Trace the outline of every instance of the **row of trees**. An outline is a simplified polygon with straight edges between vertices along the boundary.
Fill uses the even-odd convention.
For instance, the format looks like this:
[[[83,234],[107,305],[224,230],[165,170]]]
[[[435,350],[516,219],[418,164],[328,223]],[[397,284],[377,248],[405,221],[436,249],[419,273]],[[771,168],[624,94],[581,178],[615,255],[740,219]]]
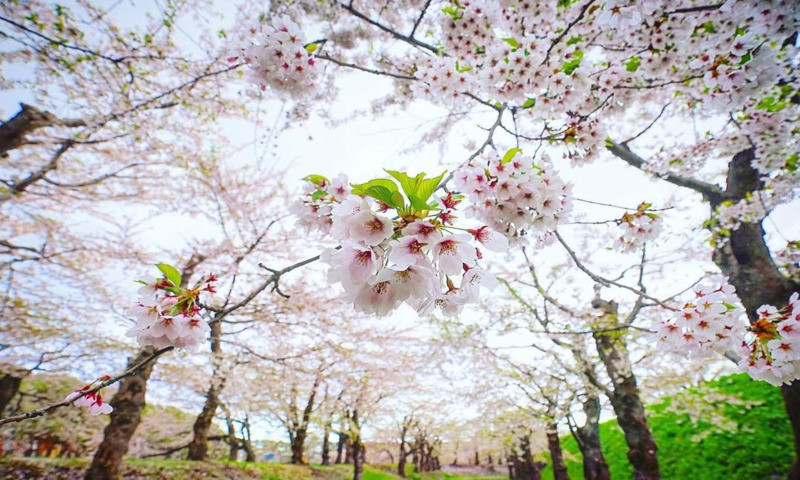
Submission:
[[[169,386],[166,401],[197,411],[190,441],[162,451],[206,460],[215,418],[224,428],[230,458],[256,459],[255,425],[275,425],[286,433],[293,463],[308,462],[308,438],[319,433],[322,464],[351,461],[360,479],[368,437],[391,439],[401,476],[409,460],[419,472],[440,468],[447,448],[502,457],[512,478],[536,478],[542,466],[534,454],[548,449],[557,479],[566,477],[558,436],[570,431],[582,449],[585,478],[609,478],[598,430],[601,411],[613,412],[624,432],[636,479],[660,478],[658,451],[643,407],[646,401],[729,367],[724,358],[678,359],[660,350],[648,333],[652,321],[671,317],[699,282],[722,275],[735,287],[750,323],[758,322],[761,305],[783,307],[800,286],[791,246],[780,253],[765,232],[772,210],[797,198],[795,75],[796,7],[787,2],[722,4],[682,2],[594,2],[575,2],[494,5],[403,1],[388,5],[366,2],[299,2],[244,6],[230,33],[202,15],[212,4],[202,1],[173,2],[150,17],[123,26],[119,16],[82,1],[70,8],[39,1],[0,4],[4,90],[33,92],[0,124],[0,247],[2,342],[0,413],[25,413],[13,406],[22,380],[39,370],[70,372],[90,380],[110,371],[125,371],[109,404],[115,406],[86,478],[114,478],[137,430],[154,380]],[[472,145],[451,163],[483,169],[516,148],[535,156],[545,149],[575,185],[573,216],[538,232],[498,220],[513,245],[504,262],[491,262],[502,283],[481,310],[421,326],[398,315],[392,323],[357,315],[330,294],[308,240],[286,217],[291,190],[278,167],[247,157],[251,143],[233,135],[243,125],[265,127],[263,108],[287,113],[265,135],[267,142],[313,115],[329,118],[340,77],[353,70],[391,90],[369,113],[390,117],[424,101],[437,105],[442,119],[418,138],[422,146],[438,141],[453,159],[451,132],[476,132]],[[221,279],[216,298],[202,301],[211,330],[208,349],[196,355],[144,346],[131,355],[120,328],[134,292],[131,280],[149,273],[144,266],[169,257],[187,284],[213,271]],[[303,22],[301,43],[316,73],[277,78],[258,71],[254,60],[237,54],[251,35],[284,35],[266,27],[283,14]],[[619,204],[664,219],[662,238],[610,253],[621,225]],[[436,399],[445,383],[484,412],[453,430]],[[800,458],[800,383],[788,380],[781,388]],[[648,190],[660,203],[639,209],[617,191],[638,188],[650,175],[672,189]],[[623,181],[599,186],[578,168],[597,157]],[[669,130],[689,119],[699,126],[674,143]],[[244,72],[267,90],[256,94],[238,78]],[[462,379],[464,364],[477,378]],[[796,463],[789,478],[800,478]]]

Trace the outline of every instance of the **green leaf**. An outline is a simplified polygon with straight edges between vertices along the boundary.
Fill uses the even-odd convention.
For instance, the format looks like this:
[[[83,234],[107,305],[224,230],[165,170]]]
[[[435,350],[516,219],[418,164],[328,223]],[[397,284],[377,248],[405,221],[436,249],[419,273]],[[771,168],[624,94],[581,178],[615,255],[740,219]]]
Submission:
[[[573,36],[575,37],[571,37],[566,43],[568,45],[573,45],[579,43],[583,41],[583,37],[581,36]]]
[[[752,58],[751,52],[750,54],[749,52],[742,56],[742,57],[739,62],[739,65],[743,65],[749,62]]]
[[[636,72],[638,69],[641,63],[640,58],[637,56],[632,56],[625,64],[626,71],[631,72]]]
[[[514,48],[519,48],[519,44],[514,38],[508,37],[506,38],[502,38],[502,40]]]
[[[429,209],[427,203],[428,199],[433,193],[444,175],[444,173],[437,177],[429,179],[425,179],[425,172],[421,173],[414,177],[410,177],[406,173],[397,171],[386,170],[389,175],[398,180],[403,191],[413,207],[419,210],[425,210]]]
[[[399,191],[397,184],[391,180],[387,179],[374,179],[362,184],[355,184],[351,185],[353,189],[352,193],[358,195],[365,195],[376,199],[394,208],[402,208],[406,205],[402,195]]]
[[[566,62],[562,65],[562,69],[566,75],[570,75],[574,70],[578,68],[580,64],[584,54],[581,50],[576,50],[573,54],[573,59]]]
[[[793,173],[797,171],[798,169],[798,155],[796,154],[791,154],[787,159],[784,167],[789,173]]]
[[[328,185],[329,181],[325,176],[314,174],[310,174],[303,178],[303,180],[308,181],[316,185],[321,186],[323,183]]]
[[[180,287],[182,280],[182,276],[180,272],[174,267],[170,265],[163,263],[159,263],[155,266],[163,273],[164,277],[172,283],[174,287]]]
[[[536,99],[532,98],[528,98],[522,105],[521,108],[528,108],[533,107],[536,103]]]
[[[460,19],[461,18],[460,16],[458,7],[454,6],[450,6],[442,9],[442,12],[448,15],[452,20],[456,21]]]
[[[317,49],[320,43],[318,41],[317,43],[313,43],[309,44],[304,47],[306,51],[310,54],[313,54]]]
[[[512,161],[517,154],[522,152],[523,151],[519,148],[512,148],[506,152],[501,161],[501,165],[504,165]]]
[[[312,193],[311,197],[313,202],[315,202],[321,198],[322,198],[329,194],[324,190],[320,189]]]
[[[427,203],[428,199],[432,196],[444,176],[445,172],[444,172],[436,177],[425,179],[419,185],[416,199],[410,198],[412,205],[421,210],[431,209]],[[417,204],[413,203],[417,200]]]
[[[371,186],[366,191],[367,195],[397,209],[402,209],[405,205],[404,199],[402,195],[399,191],[392,191],[382,186]]]
[[[460,66],[458,61],[456,61],[456,71],[460,73],[462,73],[467,72],[472,70],[472,67],[466,66]]]

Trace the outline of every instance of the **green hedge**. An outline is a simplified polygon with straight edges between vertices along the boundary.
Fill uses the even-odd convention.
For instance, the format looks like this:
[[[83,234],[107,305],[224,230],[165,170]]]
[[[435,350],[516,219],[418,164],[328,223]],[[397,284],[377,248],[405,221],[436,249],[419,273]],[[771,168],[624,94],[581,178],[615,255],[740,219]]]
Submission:
[[[753,381],[745,374],[735,374],[708,383],[704,389],[692,389],[681,395],[688,395],[688,401],[714,397],[708,404],[715,405],[715,416],[701,415],[702,420],[693,421],[687,413],[679,413],[669,408],[675,401],[671,398],[648,408],[648,419],[656,440],[663,480],[758,480],[784,477],[793,459],[793,442],[791,428],[779,389],[762,382]],[[626,456],[627,448],[624,437],[615,420],[610,420],[599,426],[604,453],[613,478],[632,478],[632,471]],[[561,437],[565,455],[572,458],[567,463],[571,479],[583,478],[581,454],[572,436]],[[543,479],[554,478],[550,465],[543,472]],[[722,425],[714,420],[721,420],[728,425]],[[684,404],[687,396],[680,403]]]

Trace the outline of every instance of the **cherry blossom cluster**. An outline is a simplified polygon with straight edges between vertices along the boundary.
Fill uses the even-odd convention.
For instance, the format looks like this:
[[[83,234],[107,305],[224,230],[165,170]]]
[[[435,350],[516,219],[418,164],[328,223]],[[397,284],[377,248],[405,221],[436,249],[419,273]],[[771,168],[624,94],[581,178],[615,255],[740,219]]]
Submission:
[[[329,235],[332,222],[332,208],[350,195],[350,189],[348,179],[345,175],[341,174],[332,180],[318,175],[310,175],[305,178],[304,191],[302,197],[295,200],[289,205],[288,209],[297,219],[296,223],[307,232],[318,231]]]
[[[454,60],[441,57],[432,57],[419,64],[416,75],[421,81],[411,84],[411,92],[419,98],[424,98],[430,101],[443,102],[450,106],[461,106],[469,100],[466,94],[474,88],[474,77],[468,74],[468,68],[461,68]]]
[[[140,345],[158,348],[173,347],[193,352],[197,349],[198,345],[204,342],[210,329],[209,325],[202,315],[199,300],[201,293],[216,294],[216,276],[210,275],[201,279],[193,288],[181,288],[181,275],[175,268],[165,264],[156,265],[165,274],[160,278],[153,278],[147,281],[138,281],[144,285],[139,290],[139,300],[127,313],[136,320],[136,325],[127,332],[127,336],[136,338]]]
[[[632,252],[642,247],[645,243],[653,240],[657,237],[661,230],[663,221],[660,216],[650,211],[652,204],[642,202],[637,207],[636,212],[627,212],[616,222],[622,227],[623,231],[621,235],[615,240],[615,248],[624,252]]]
[[[572,203],[570,197],[571,185],[563,181],[556,173],[546,154],[536,163],[529,157],[516,155],[517,151],[513,149],[502,158],[493,158],[479,163],[474,161],[459,169],[454,176],[455,186],[467,196],[471,203],[467,213],[508,236],[518,238],[529,231],[543,234],[553,230],[563,221],[572,208]]]
[[[111,379],[107,376],[103,376],[91,384],[87,385],[68,394],[64,401],[71,402],[78,407],[88,407],[90,415],[109,414],[113,411],[113,407],[108,403],[103,401],[101,394],[97,391],[85,393],[92,388],[95,383]]]
[[[796,240],[787,242],[786,247],[776,252],[775,257],[776,263],[787,271],[788,275],[796,280],[800,281],[800,241]]]
[[[743,311],[738,305],[738,299],[735,295],[735,288],[726,282],[715,286],[701,286],[694,290],[695,298],[683,305],[671,319],[658,321],[655,328],[658,341],[673,349],[695,354],[705,349],[712,349],[723,353],[743,341],[744,327],[741,317]]]
[[[658,321],[654,326],[658,342],[668,348],[686,353],[695,353],[711,350],[721,353],[734,352],[740,356],[739,368],[756,379],[766,381],[777,386],[800,378],[800,296],[795,292],[782,310],[766,304],[758,309],[758,319],[750,324],[746,323],[743,310],[738,304],[734,288],[726,283],[713,286],[704,286],[695,290],[695,298],[682,306],[671,319]]]
[[[748,329],[751,341],[741,343],[737,351],[742,358],[739,363],[740,368],[756,379],[766,381],[776,386],[800,379],[800,295],[793,293],[786,306],[780,309],[770,305],[761,306],[757,311],[759,317]]]
[[[352,302],[358,311],[379,316],[388,315],[405,302],[422,315],[427,315],[437,308],[446,316],[458,315],[465,304],[479,300],[481,287],[493,288],[497,281],[479,266],[483,248],[501,253],[509,244],[503,235],[484,226],[472,228],[459,225],[455,213],[462,198],[451,193],[441,197],[435,194],[444,174],[428,179],[424,174],[411,177],[402,172],[388,171],[392,179],[382,178],[354,186],[345,196],[335,190],[344,184],[316,175],[306,177],[313,193],[305,195],[295,210],[301,212],[298,221],[301,225],[316,226],[329,234],[340,243],[340,247],[324,250],[320,259],[330,267],[327,276],[329,283],[342,285],[345,299]]]
[[[262,90],[271,89],[294,98],[302,98],[317,90],[319,71],[316,58],[312,56],[317,44],[305,45],[299,26],[286,16],[274,18],[272,23],[259,22],[249,29],[249,36],[236,54],[227,58],[230,63],[244,62],[247,66],[246,71],[247,78]]]

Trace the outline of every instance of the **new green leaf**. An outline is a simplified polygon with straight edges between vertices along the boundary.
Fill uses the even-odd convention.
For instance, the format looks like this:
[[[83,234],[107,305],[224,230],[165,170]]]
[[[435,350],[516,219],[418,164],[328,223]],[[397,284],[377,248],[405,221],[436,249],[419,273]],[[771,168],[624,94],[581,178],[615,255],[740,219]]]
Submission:
[[[519,148],[512,148],[506,152],[502,159],[501,164],[506,164],[512,161],[517,154],[522,152],[523,151]]]
[[[163,263],[159,263],[155,265],[163,274],[165,278],[171,282],[175,287],[180,287],[182,280],[182,276],[180,272],[174,267],[170,265]]]

